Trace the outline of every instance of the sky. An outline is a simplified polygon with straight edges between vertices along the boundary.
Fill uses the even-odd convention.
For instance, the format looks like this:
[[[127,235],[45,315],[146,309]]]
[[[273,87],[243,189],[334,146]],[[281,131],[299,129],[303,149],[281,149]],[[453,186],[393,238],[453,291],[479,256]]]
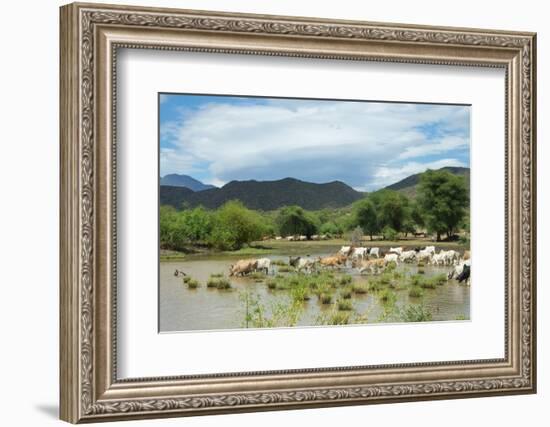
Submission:
[[[446,166],[469,167],[470,139],[470,106],[456,105],[354,101],[175,94],[159,94],[160,142],[160,176],[173,173],[189,175],[207,184],[221,186],[233,180],[274,180],[290,177],[314,183],[341,181],[360,191],[372,191],[396,182],[412,174]]]

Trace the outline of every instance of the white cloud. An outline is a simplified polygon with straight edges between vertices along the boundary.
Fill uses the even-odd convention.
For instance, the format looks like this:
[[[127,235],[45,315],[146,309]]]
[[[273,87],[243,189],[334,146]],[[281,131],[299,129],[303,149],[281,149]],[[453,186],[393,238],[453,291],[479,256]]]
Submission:
[[[372,187],[372,182],[382,182],[383,171],[393,171],[397,174],[401,169],[423,164],[422,155],[445,155],[449,150],[466,149],[468,145],[469,107],[406,104],[351,102],[272,100],[266,104],[209,103],[195,110],[182,109],[181,118],[178,122],[163,123],[161,133],[174,148],[161,149],[161,173],[191,173],[195,167],[207,168],[212,182],[224,183],[234,179],[280,179],[288,176],[315,182],[341,180],[355,187]],[[425,127],[430,127],[432,133],[436,130],[438,135],[430,135]],[[403,165],[404,159],[417,159]],[[391,184],[399,179],[388,178]]]

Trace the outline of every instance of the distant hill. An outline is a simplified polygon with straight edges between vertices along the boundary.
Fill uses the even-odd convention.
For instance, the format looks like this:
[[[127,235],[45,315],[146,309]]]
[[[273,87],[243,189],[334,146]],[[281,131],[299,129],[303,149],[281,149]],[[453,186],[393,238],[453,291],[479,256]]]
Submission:
[[[187,175],[169,174],[161,178],[160,183],[161,187],[162,186],[185,187],[195,192],[209,189],[216,188],[215,186],[211,185],[205,184]]]
[[[410,197],[415,197],[420,178],[423,173],[420,173],[412,175],[384,188],[386,189],[398,191],[403,193]],[[469,192],[470,184],[470,169],[462,167],[443,167],[437,171],[446,171],[456,175],[463,176],[466,178],[466,185]]]
[[[329,207],[333,208],[346,206],[363,197],[364,193],[357,191],[340,181],[336,181],[320,184],[306,182],[291,178],[286,178],[281,180],[271,181],[232,181],[220,188],[209,189],[197,192],[190,192],[187,188],[161,185],[160,190],[160,205],[171,205],[179,209],[184,203],[190,207],[201,205],[207,208],[216,208],[231,200],[237,199],[250,209],[263,210],[267,211],[290,205],[297,205],[309,210],[316,210]]]

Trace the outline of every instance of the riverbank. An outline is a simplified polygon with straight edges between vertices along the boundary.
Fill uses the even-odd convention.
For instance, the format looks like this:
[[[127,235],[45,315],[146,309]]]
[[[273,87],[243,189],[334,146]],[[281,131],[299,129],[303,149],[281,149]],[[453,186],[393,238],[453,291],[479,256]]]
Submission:
[[[176,261],[191,258],[208,256],[221,257],[250,257],[268,255],[301,255],[309,252],[314,253],[335,251],[341,247],[350,244],[349,240],[341,239],[333,239],[318,241],[292,241],[271,239],[266,241],[252,242],[250,246],[247,246],[235,251],[223,251],[209,250],[203,247],[195,249],[191,252],[181,252],[161,249],[160,254],[160,261]],[[410,239],[394,240],[390,241],[386,240],[372,240],[365,239],[361,241],[361,246],[386,248],[391,247],[423,247],[429,245],[435,246],[436,248],[461,250],[468,249],[468,246],[457,242],[434,242],[429,239]]]

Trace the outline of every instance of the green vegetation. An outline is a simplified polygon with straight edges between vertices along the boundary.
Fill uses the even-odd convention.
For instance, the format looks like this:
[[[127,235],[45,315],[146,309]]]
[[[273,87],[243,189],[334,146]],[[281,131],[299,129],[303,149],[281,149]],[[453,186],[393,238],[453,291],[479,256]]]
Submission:
[[[424,293],[423,289],[419,286],[412,286],[409,291],[409,296],[413,298],[419,298],[423,296],[424,294]]]
[[[222,275],[221,278],[219,275],[215,274],[209,277],[206,284],[208,288],[216,288],[222,290],[230,289],[231,288],[231,284],[229,280]]]
[[[407,305],[404,309],[400,310],[399,314],[402,321],[407,322],[423,322],[432,320],[432,316],[430,312],[422,305]]]
[[[280,209],[276,221],[280,235],[304,235],[309,237],[317,233],[320,225],[319,220],[315,215],[298,206],[287,206]]]
[[[465,179],[444,171],[432,171],[428,170],[420,178],[418,201],[423,212],[428,230],[436,233],[438,242],[440,240],[441,234],[446,233],[447,237],[450,238],[464,219],[469,203],[469,199]]]
[[[186,283],[189,289],[196,289],[200,286],[199,282],[195,279],[190,278]]]
[[[353,310],[353,306],[352,302],[348,299],[342,299],[344,300],[339,300],[337,303],[338,310],[341,311],[349,311]]]

